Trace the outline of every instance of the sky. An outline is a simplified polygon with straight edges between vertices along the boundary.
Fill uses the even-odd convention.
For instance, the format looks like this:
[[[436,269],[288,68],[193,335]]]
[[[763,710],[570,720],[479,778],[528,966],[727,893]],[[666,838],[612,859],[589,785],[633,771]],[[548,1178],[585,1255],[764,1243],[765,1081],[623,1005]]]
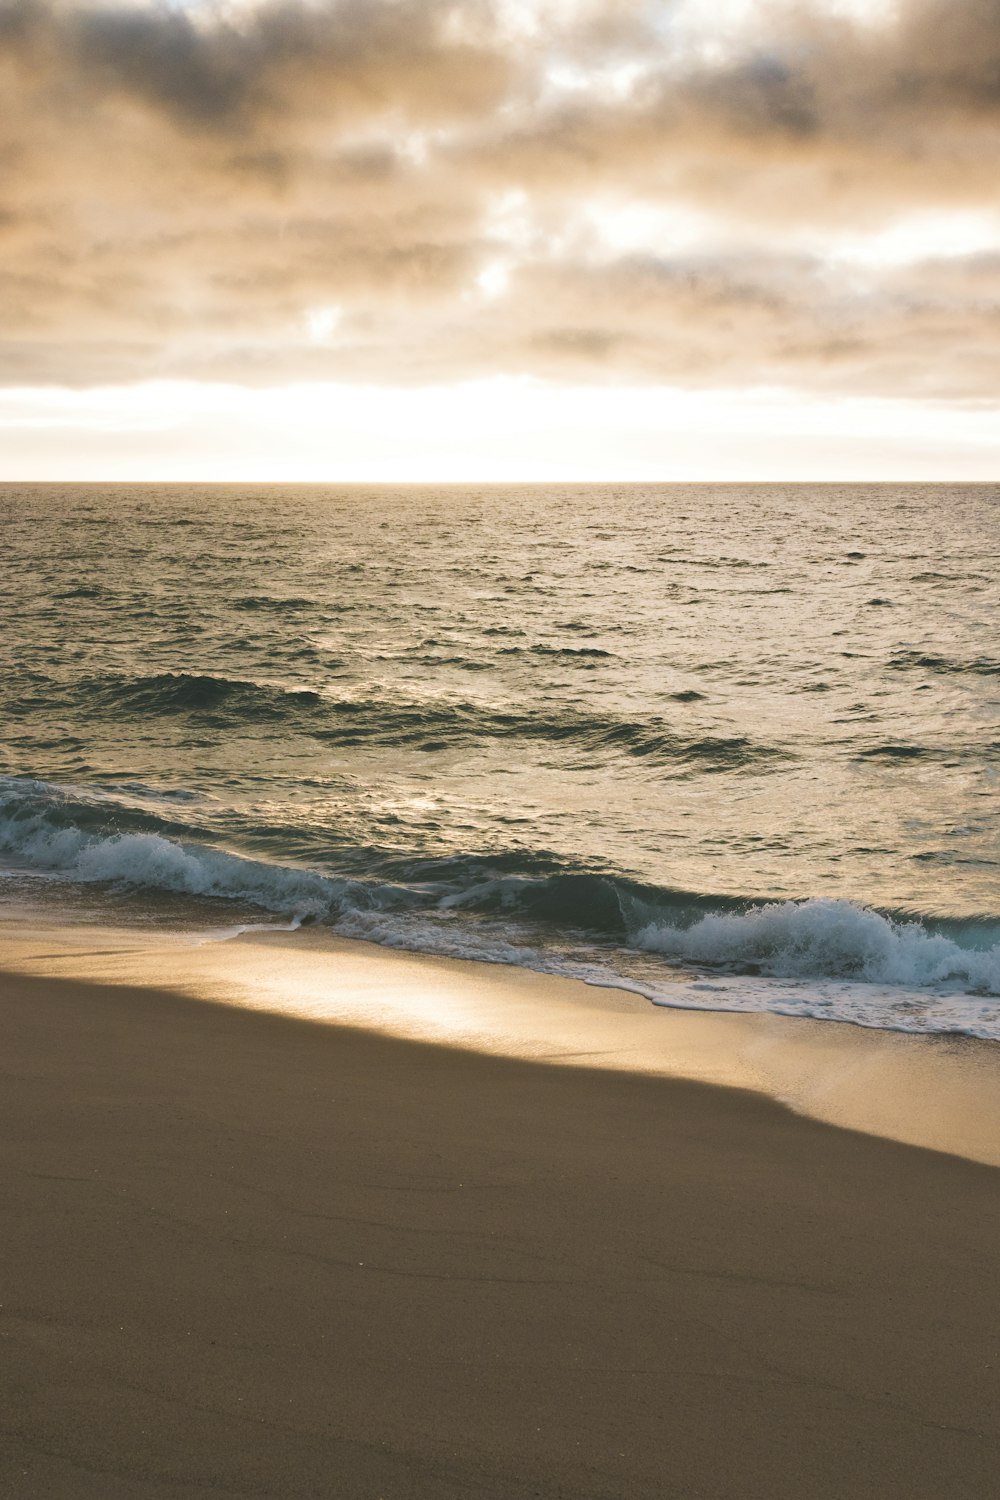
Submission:
[[[0,478],[177,480],[996,479],[1000,469],[1000,0],[283,0],[0,0]]]

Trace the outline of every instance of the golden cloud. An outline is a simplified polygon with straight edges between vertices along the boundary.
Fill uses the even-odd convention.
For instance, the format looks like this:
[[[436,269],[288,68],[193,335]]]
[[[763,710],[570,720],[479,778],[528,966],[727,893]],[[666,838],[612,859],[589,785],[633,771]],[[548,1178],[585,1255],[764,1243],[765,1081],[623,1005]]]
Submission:
[[[19,0],[0,6],[0,381],[78,384],[173,376],[266,381],[323,378],[407,383],[522,370],[576,380],[742,382],[971,397],[996,395],[1000,258],[980,239],[921,251],[920,224],[931,216],[1000,216],[1000,0],[901,0],[893,18],[862,25],[813,5],[762,5],[739,31],[692,36],[663,9],[611,0],[524,8],[493,0],[276,0],[224,6]],[[864,245],[901,220],[915,225],[905,255],[864,254]]]

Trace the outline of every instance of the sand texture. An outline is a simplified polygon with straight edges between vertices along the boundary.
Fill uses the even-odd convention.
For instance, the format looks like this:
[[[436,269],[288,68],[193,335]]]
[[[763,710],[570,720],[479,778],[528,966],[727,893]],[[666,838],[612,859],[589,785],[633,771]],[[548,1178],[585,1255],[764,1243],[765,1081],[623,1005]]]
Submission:
[[[204,1500],[208,1497],[314,1497],[318,1500],[457,1500],[462,1497],[628,1500],[981,1500],[997,1491],[1000,1467],[1000,1382],[998,1378],[1000,1177],[994,1168],[799,1118],[757,1093],[641,1074],[547,1066],[191,1000],[171,993],[11,975],[0,977],[0,1150],[3,1156],[0,1492],[17,1500]]]

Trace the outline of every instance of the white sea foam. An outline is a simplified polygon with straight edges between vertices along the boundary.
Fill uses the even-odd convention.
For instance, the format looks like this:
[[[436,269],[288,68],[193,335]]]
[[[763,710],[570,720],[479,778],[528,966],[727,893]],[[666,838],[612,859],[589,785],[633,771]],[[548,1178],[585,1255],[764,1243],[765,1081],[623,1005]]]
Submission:
[[[657,1005],[712,1010],[762,1011],[845,1020],[869,1026],[924,1032],[959,1031],[1000,1040],[1000,945],[973,947],[915,921],[897,921],[846,901],[820,900],[766,904],[743,912],[710,913],[693,922],[670,921],[668,907],[622,899],[632,918],[627,952],[594,945],[589,952],[566,952],[519,914],[519,900],[546,882],[518,877],[472,878],[461,889],[433,883],[414,886],[359,881],[250,858],[194,841],[182,842],[156,832],[108,832],[103,798],[70,797],[43,783],[19,783],[0,799],[0,847],[15,870],[71,881],[242,901],[283,916],[292,928],[306,918],[319,918],[344,935],[405,949],[525,967],[637,992]],[[82,828],[73,818],[86,822],[96,811],[98,826]],[[482,903],[489,897],[493,915],[482,918]],[[668,975],[658,971],[657,958],[672,964]]]
[[[326,914],[345,884],[314,873],[257,861],[203,846],[188,846],[154,833],[124,833],[102,838],[73,825],[55,827],[43,814],[0,818],[0,847],[36,871],[59,873],[63,878],[83,882],[101,882],[191,895],[244,900],[271,911],[319,916]]]
[[[839,979],[823,974],[785,978],[716,973],[682,980],[675,971],[658,982],[648,969],[641,977],[619,972],[615,958],[587,960],[504,938],[492,929],[468,927],[423,916],[367,911],[345,913],[333,924],[340,934],[390,947],[462,959],[519,966],[583,982],[594,987],[621,989],[639,995],[660,1008],[743,1013],[768,1013],[797,1018],[839,1021],[875,1029],[929,1034],[960,1034],[1000,1041],[1000,995],[968,992],[956,982],[935,988],[924,985]],[[860,916],[878,915],[852,907]],[[992,963],[1000,956],[994,948]]]
[[[691,926],[681,927],[653,920],[632,935],[633,946],[687,962],[707,964],[751,964],[775,978],[821,977],[917,988],[947,986],[983,993],[1000,994],[1000,944],[987,950],[962,947],[947,935],[931,932],[917,921],[898,922],[847,901],[818,899],[802,902],[769,903],[743,913],[710,913]]]

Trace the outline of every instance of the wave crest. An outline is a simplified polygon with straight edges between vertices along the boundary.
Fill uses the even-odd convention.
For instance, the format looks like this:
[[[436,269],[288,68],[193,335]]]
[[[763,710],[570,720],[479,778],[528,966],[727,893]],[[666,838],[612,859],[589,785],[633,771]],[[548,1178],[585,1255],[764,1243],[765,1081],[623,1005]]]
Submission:
[[[18,712],[66,710],[131,722],[189,717],[200,726],[241,730],[281,726],[344,749],[357,746],[405,747],[420,751],[449,751],[473,746],[500,745],[507,751],[513,741],[562,746],[572,755],[642,758],[676,775],[764,770],[792,760],[789,750],[740,735],[697,734],[655,715],[645,719],[575,712],[551,713],[461,699],[431,699],[343,697],[305,687],[295,688],[219,675],[164,672],[134,677],[106,675],[66,684],[40,673],[22,675],[21,695],[13,706]],[[698,694],[679,694],[683,702],[694,702]]]
[[[823,1015],[913,1030],[968,1030],[1000,1039],[1000,1008],[991,1000],[972,1018],[970,1001],[945,997],[1000,996],[1000,919],[983,917],[950,922],[894,916],[838,899],[770,902],[720,898],[630,882],[615,873],[569,868],[552,855],[535,853],[412,858],[397,855],[375,867],[368,856],[354,875],[275,862],[217,847],[204,829],[157,815],[146,787],[138,803],[12,777],[0,782],[0,846],[21,870],[54,873],[67,881],[239,901],[282,916],[328,922],[336,931],[389,945],[535,967],[636,990],[660,1004],[767,1010]],[[861,987],[894,986],[897,998],[857,999]],[[664,974],[657,959],[686,967],[686,979]],[[690,969],[728,976],[715,984],[697,983]],[[781,980],[801,985],[789,1000]],[[830,992],[852,987],[853,999]],[[702,991],[720,992],[709,1002]]]
[[[977,993],[1000,994],[1000,945],[981,950],[962,947],[944,933],[929,931],[920,921],[899,921],[844,900],[813,899],[801,902],[770,903],[739,913],[709,913],[687,928],[652,920],[630,936],[634,946],[682,961],[711,965],[739,966],[744,970],[784,978],[830,978],[910,987],[953,986]]]
[[[93,685],[96,693],[105,704],[131,712],[160,713],[225,710],[230,715],[245,717],[277,717],[289,709],[314,707],[319,701],[319,694],[312,690],[290,690],[251,681],[204,674],[164,673],[132,679],[103,679]]]

